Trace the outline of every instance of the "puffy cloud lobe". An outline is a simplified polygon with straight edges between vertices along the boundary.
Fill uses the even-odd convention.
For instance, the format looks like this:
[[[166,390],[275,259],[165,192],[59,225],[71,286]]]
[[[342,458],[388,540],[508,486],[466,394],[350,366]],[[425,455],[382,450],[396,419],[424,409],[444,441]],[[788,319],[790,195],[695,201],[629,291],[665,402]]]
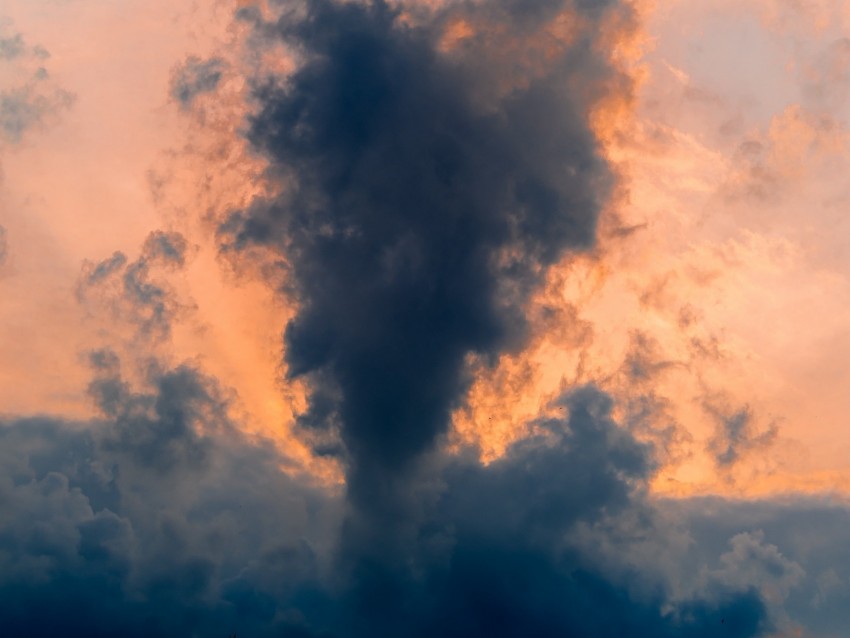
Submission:
[[[313,386],[312,404],[302,422],[310,428],[339,429],[350,464],[348,484],[352,497],[367,506],[378,483],[394,480],[447,429],[450,411],[461,401],[468,384],[463,361],[470,352],[492,357],[521,344],[525,323],[521,308],[543,271],[567,251],[592,245],[599,206],[606,199],[609,176],[587,122],[588,92],[572,91],[578,78],[603,85],[614,72],[593,55],[592,41],[580,40],[508,91],[490,73],[481,73],[482,57],[492,54],[483,37],[452,53],[440,53],[441,25],[451,15],[438,11],[420,25],[409,24],[383,2],[345,3],[321,0],[260,29],[288,43],[305,62],[288,78],[259,83],[255,97],[260,107],[250,123],[249,140],[271,160],[270,172],[285,185],[279,198],[259,201],[228,219],[221,231],[226,248],[235,251],[258,243],[279,252],[290,266],[292,289],[300,309],[285,331],[285,355],[290,377],[309,376]],[[536,3],[530,12],[513,3],[494,2],[480,7],[463,5],[470,21],[482,18],[522,40],[529,30],[567,7],[561,2]],[[583,3],[573,9],[591,21],[614,3]]]
[[[748,583],[761,591],[761,598],[774,608],[773,615],[784,622],[789,634],[802,627],[802,635],[821,636],[840,636],[847,626],[848,584],[846,575],[850,566],[850,550],[847,541],[850,512],[843,501],[825,496],[796,496],[783,499],[739,502],[712,498],[668,502],[661,505],[665,510],[676,512],[686,525],[692,540],[692,561],[705,561],[706,557],[723,553],[718,565],[708,571],[709,579],[702,579],[708,589]]]
[[[723,587],[728,587],[738,590],[748,587],[758,588],[764,586],[772,588],[775,595],[785,598],[792,587],[802,579],[804,572],[799,565],[783,556],[776,546],[764,543],[764,532],[758,531],[753,533],[745,532],[736,535],[730,540],[731,550],[721,556],[722,569],[711,573],[710,578]]]

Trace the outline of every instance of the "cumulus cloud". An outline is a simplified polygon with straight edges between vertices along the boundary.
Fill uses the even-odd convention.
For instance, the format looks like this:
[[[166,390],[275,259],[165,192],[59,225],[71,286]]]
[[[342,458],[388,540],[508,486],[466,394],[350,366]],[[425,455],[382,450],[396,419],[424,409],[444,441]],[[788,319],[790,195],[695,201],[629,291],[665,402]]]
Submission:
[[[841,499],[825,496],[789,497],[756,501],[738,501],[709,498],[665,502],[663,506],[681,516],[689,531],[695,560],[705,560],[708,556],[721,554],[721,560],[711,558],[707,573],[709,587],[734,584],[740,586],[748,582],[760,591],[776,622],[791,635],[795,632],[813,636],[833,636],[842,634],[847,622],[846,606],[850,598],[845,575],[850,564],[850,552],[847,548],[846,533],[850,512]]]
[[[63,635],[199,635],[388,636],[511,636],[532,634],[542,636],[709,636],[724,619],[728,636],[754,636],[767,626],[762,601],[744,584],[733,581],[722,595],[678,601],[673,612],[664,606],[665,592],[649,588],[635,596],[563,540],[571,529],[644,506],[641,485],[652,468],[648,451],[610,418],[611,399],[591,386],[562,398],[570,417],[539,422],[541,435],[513,447],[505,457],[486,467],[469,458],[446,459],[430,484],[421,486],[420,514],[388,534],[388,544],[375,547],[371,531],[362,539],[357,519],[341,523],[342,503],[329,492],[285,475],[269,446],[243,438],[228,417],[227,404],[215,381],[188,366],[151,370],[144,389],[131,389],[113,352],[93,352],[91,393],[102,415],[91,423],[63,423],[44,418],[8,419],[0,425],[3,461],[0,488],[7,506],[0,521],[0,591],[9,604],[0,613],[8,632],[33,636]],[[631,583],[638,591],[649,575]]]
[[[0,490],[5,506],[0,522],[0,563],[3,567],[0,588],[6,604],[0,617],[10,633],[33,636],[64,635],[216,635],[237,629],[252,635],[278,635],[287,624],[285,604],[297,591],[308,590],[317,573],[321,539],[333,530],[334,498],[286,476],[279,468],[280,458],[266,445],[244,439],[227,416],[227,406],[214,382],[189,366],[151,371],[146,389],[134,392],[121,377],[119,362],[112,352],[98,352],[91,357],[97,373],[90,390],[103,416],[91,423],[65,423],[45,418],[7,419],[0,426],[3,445]]]
[[[654,452],[613,418],[613,398],[592,385],[562,395],[551,416],[528,424],[534,435],[511,446],[503,457],[483,466],[474,454],[433,451],[414,473],[373,493],[385,526],[375,526],[376,511],[306,477],[283,472],[285,458],[264,440],[245,437],[235,419],[228,390],[192,364],[172,365],[141,352],[128,362],[108,348],[89,353],[92,378],[88,392],[100,416],[86,423],[39,417],[0,420],[0,494],[8,505],[0,519],[0,595],[13,603],[0,610],[0,620],[10,633],[31,635],[142,635],[361,636],[511,636],[532,634],[542,636],[711,636],[722,626],[725,636],[761,636],[778,625],[776,608],[801,580],[800,567],[758,532],[748,532],[744,521],[726,535],[732,546],[670,544],[669,513],[648,499],[647,483],[655,471]],[[84,269],[83,282],[95,287],[112,280],[131,306],[140,302],[137,289],[123,282],[132,264],[120,254]],[[181,266],[187,248],[177,235],[155,232],[146,240],[139,260]],[[704,530],[706,522],[679,523],[678,538]],[[826,576],[817,580],[820,606],[829,594]],[[123,371],[128,366],[144,370],[140,380]]]

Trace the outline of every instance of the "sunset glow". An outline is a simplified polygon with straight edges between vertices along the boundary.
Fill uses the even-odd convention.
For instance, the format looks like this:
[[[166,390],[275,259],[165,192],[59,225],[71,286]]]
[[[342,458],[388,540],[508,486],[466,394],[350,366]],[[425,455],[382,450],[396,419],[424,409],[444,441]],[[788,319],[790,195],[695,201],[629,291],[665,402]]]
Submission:
[[[391,0],[119,0],[7,0],[0,12],[0,619],[14,636],[133,636],[806,636],[841,637],[850,623],[850,526],[850,217],[850,7],[838,0]]]

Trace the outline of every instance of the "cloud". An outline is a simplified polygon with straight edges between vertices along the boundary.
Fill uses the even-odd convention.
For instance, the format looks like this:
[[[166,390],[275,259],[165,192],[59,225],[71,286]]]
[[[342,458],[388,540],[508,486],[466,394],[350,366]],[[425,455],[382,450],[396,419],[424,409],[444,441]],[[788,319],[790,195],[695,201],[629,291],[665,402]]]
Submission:
[[[182,301],[169,285],[167,278],[152,279],[154,271],[175,271],[184,267],[191,247],[181,234],[156,230],[150,233],[144,243],[138,258],[130,263],[124,253],[116,252],[110,257],[96,263],[85,261],[77,286],[77,296],[80,302],[92,297],[111,307],[114,314],[122,316],[134,326],[141,337],[165,338],[170,334],[173,320],[190,307],[190,303]]]
[[[88,390],[99,416],[77,423],[41,417],[0,420],[0,496],[9,506],[0,517],[0,595],[11,604],[0,609],[0,622],[10,633],[32,635],[168,635],[335,636],[342,638],[409,636],[616,636],[646,633],[656,636],[709,636],[722,623],[730,636],[757,636],[772,627],[762,595],[749,582],[731,580],[720,590],[694,588],[682,595],[653,567],[624,579],[621,558],[588,553],[572,538],[580,529],[623,518],[641,518],[638,534],[659,528],[656,509],[647,501],[646,486],[655,469],[652,450],[614,420],[612,398],[592,385],[562,395],[552,416],[528,424],[534,436],[514,443],[503,457],[483,466],[474,454],[430,450],[407,476],[377,485],[371,509],[336,489],[284,471],[288,459],[265,440],[244,436],[231,403],[232,392],[192,363],[171,364],[147,347],[123,359],[106,347],[88,354],[92,377]],[[154,309],[172,296],[165,281],[150,280],[155,267],[178,275],[191,249],[181,235],[157,231],[150,234],[134,262],[119,252],[98,263],[86,263],[80,279],[81,301],[97,291],[144,330]]]
[[[43,82],[47,76],[39,74],[30,82],[22,86],[0,92],[0,131],[8,142],[15,143],[21,140],[25,132],[40,125],[50,116],[61,110],[68,108],[73,102],[73,95],[60,89],[42,91]]]
[[[193,364],[170,364],[141,349],[125,361],[109,348],[91,352],[89,393],[99,413],[95,420],[75,423],[41,417],[5,418],[0,424],[0,495],[8,506],[0,521],[0,596],[13,603],[0,610],[0,620],[10,633],[33,635],[165,635],[338,636],[511,636],[530,633],[541,636],[711,636],[721,625],[728,636],[763,636],[780,617],[776,609],[798,582],[794,563],[763,537],[739,528],[728,534],[733,549],[668,545],[667,514],[647,497],[647,483],[655,471],[654,452],[613,418],[613,398],[592,385],[576,389],[560,397],[550,418],[538,418],[527,427],[534,435],[514,443],[501,458],[482,466],[476,455],[433,450],[411,475],[374,493],[384,526],[376,527],[376,511],[342,498],[338,490],[283,471],[287,459],[266,441],[245,437],[233,414],[230,391]],[[114,285],[115,302],[133,307],[146,297],[126,283],[127,273],[160,265],[180,270],[189,248],[179,235],[157,231],[149,235],[136,262],[120,254],[85,268],[81,284],[93,288]],[[818,592],[827,601],[829,581],[821,577]],[[582,530],[592,530],[593,551],[582,540]],[[774,579],[784,596],[770,597]]]
[[[12,60],[19,56],[23,55],[26,49],[23,38],[22,33],[18,33],[8,36],[0,36],[0,60]]]
[[[562,398],[570,416],[539,422],[540,436],[515,445],[503,458],[486,467],[467,457],[446,458],[430,483],[421,485],[421,513],[387,535],[387,544],[374,546],[372,532],[360,538],[357,519],[347,518],[341,527],[343,507],[333,493],[285,475],[267,444],[240,436],[216,382],[191,367],[152,369],[143,389],[131,389],[114,354],[102,351],[91,355],[95,376],[90,389],[102,416],[91,423],[66,423],[40,418],[6,420],[0,427],[0,490],[7,505],[0,520],[0,592],[6,601],[0,619],[10,633],[37,637],[51,635],[141,635],[362,636],[509,636],[533,634],[540,636],[710,636],[723,621],[726,636],[755,636],[768,627],[763,603],[748,581],[717,575],[725,590],[665,605],[666,593],[654,586],[651,573],[632,576],[628,587],[565,540],[571,529],[646,508],[641,485],[651,471],[650,452],[610,418],[611,399],[590,386]]]
[[[12,72],[5,80],[6,87],[0,92],[0,139],[12,144],[20,142],[26,132],[44,124],[57,114],[71,106],[74,100],[74,95],[56,85],[51,79],[43,63],[49,57],[49,53],[41,46],[28,46],[22,34],[18,33],[6,36],[0,33],[0,64],[12,65]]]
[[[785,558],[775,545],[764,543],[764,533],[760,531],[754,532],[743,532],[732,537],[730,542],[731,550],[720,557],[722,567],[709,573],[708,578],[721,587],[739,590],[751,587],[759,588],[768,583],[772,594],[785,599],[793,586],[801,581],[805,574],[804,570],[796,563]]]
[[[606,58],[608,19],[630,20],[629,9],[613,1],[459,3],[437,9],[317,0],[265,23],[253,13],[253,43],[286,44],[301,66],[289,77],[253,78],[256,109],[247,136],[268,161],[267,178],[280,186],[277,196],[263,196],[232,214],[218,229],[223,251],[236,262],[263,248],[288,275],[282,287],[295,306],[284,336],[288,381],[305,378],[312,394],[299,420],[320,453],[338,456],[347,465],[346,491],[282,469],[295,466],[268,441],[245,436],[232,391],[195,363],[176,363],[152,346],[167,345],[184,302],[173,286],[192,256],[192,245],[179,233],[152,232],[135,260],[121,252],[84,265],[77,288],[81,302],[115,313],[138,331],[131,357],[106,347],[88,354],[93,376],[88,391],[99,415],[86,423],[40,417],[3,417],[0,429],[0,598],[0,623],[9,634],[34,636],[193,635],[381,637],[386,636],[768,636],[825,609],[819,627],[835,627],[841,603],[847,508],[833,503],[815,511],[811,502],[660,502],[649,495],[659,452],[636,435],[638,422],[673,421],[653,384],[682,366],[651,332],[633,331],[616,366],[618,400],[595,384],[575,384],[522,426],[527,434],[485,465],[474,450],[444,446],[451,412],[464,403],[476,360],[484,367],[522,351],[531,328],[528,302],[555,263],[571,252],[594,248],[597,219],[615,183],[589,122],[592,110],[608,93],[628,90],[628,83]],[[576,350],[594,342],[593,329],[573,306],[539,312]],[[750,418],[723,412],[718,455],[731,458],[754,448]],[[181,104],[217,82],[214,69],[195,69],[171,86]],[[662,287],[641,301],[664,307]]]
[[[170,91],[172,97],[185,109],[190,107],[195,98],[200,94],[214,91],[220,82],[224,68],[224,61],[217,58],[205,60],[192,56],[187,59],[183,64],[175,69],[172,75]]]
[[[7,602],[0,617],[10,633],[33,636],[64,635],[228,635],[238,628],[251,635],[272,635],[288,623],[274,616],[276,604],[293,604],[285,593],[309,588],[317,573],[316,558],[323,534],[332,533],[334,499],[282,474],[279,457],[261,442],[247,441],[227,417],[228,409],[214,380],[187,366],[151,371],[146,390],[135,391],[121,378],[118,359],[107,351],[92,356],[97,374],[90,388],[103,416],[90,423],[65,423],[45,418],[7,419],[0,427],[3,442],[0,489],[5,506],[0,522],[0,593]],[[255,590],[251,601],[243,591],[250,585]],[[54,611],[43,614],[45,604]]]
[[[592,33],[609,11],[621,9],[616,3],[540,3],[529,9],[507,2],[452,7],[404,20],[400,11],[382,2],[340,3],[323,0],[256,27],[273,43],[282,40],[305,61],[290,77],[258,82],[248,138],[267,158],[282,187],[279,197],[259,200],[232,215],[221,230],[225,250],[236,252],[255,245],[268,247],[290,266],[290,290],[300,309],[285,330],[285,357],[289,378],[307,377],[312,387],[311,404],[302,421],[305,428],[331,435],[337,429],[349,468],[348,485],[352,498],[368,507],[381,483],[398,479],[448,429],[450,413],[462,400],[470,382],[464,360],[473,353],[492,358],[521,345],[527,328],[522,308],[544,272],[568,251],[587,249],[593,244],[597,217],[613,182],[588,123],[588,112],[598,96],[621,77],[594,49]],[[547,33],[557,16],[565,12],[588,24],[575,41]],[[474,34],[443,53],[445,29],[456,19],[471,25]]]
[[[843,37],[835,40],[826,45],[819,55],[801,69],[801,78],[803,95],[817,106],[829,113],[841,113],[841,107],[845,105],[850,87],[850,38]]]
[[[813,636],[837,636],[843,633],[847,620],[846,606],[850,600],[845,575],[850,564],[850,554],[846,540],[850,513],[843,499],[824,496],[793,496],[755,501],[738,501],[713,498],[697,498],[664,503],[663,507],[681,516],[689,531],[695,558],[701,560],[720,551],[723,555],[717,566],[708,571],[722,583],[738,585],[749,582],[761,591],[762,598],[774,609],[773,615],[792,636],[794,631]]]
[[[422,526],[408,534],[414,542],[399,559],[393,558],[392,544],[369,545],[369,560],[356,562],[350,635],[384,635],[511,636],[532,634],[542,636],[617,636],[626,635],[685,636],[713,636],[725,618],[727,635],[744,636],[760,635],[768,626],[761,600],[747,585],[710,598],[695,596],[664,612],[667,592],[654,586],[656,575],[651,568],[622,580],[568,540],[575,529],[638,510],[647,511],[641,486],[653,469],[648,448],[634,439],[610,418],[611,399],[594,387],[585,387],[561,398],[570,416],[539,421],[540,435],[513,445],[503,457],[486,466],[462,458],[448,463],[442,474],[439,491],[422,517]],[[357,528],[349,522],[349,536],[356,536]],[[358,543],[344,543],[352,552]]]
[[[774,424],[765,429],[759,430],[754,422],[754,417],[748,406],[736,410],[714,404],[710,400],[705,403],[705,409],[716,420],[716,431],[708,443],[708,449],[718,466],[726,468],[733,466],[750,452],[764,450],[776,441],[778,430]]]

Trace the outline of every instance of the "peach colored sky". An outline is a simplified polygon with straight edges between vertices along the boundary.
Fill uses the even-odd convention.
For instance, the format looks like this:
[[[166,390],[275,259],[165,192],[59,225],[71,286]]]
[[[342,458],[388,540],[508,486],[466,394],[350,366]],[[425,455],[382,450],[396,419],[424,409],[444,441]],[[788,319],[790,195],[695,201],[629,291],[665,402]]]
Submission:
[[[599,119],[610,156],[623,176],[624,192],[609,210],[597,252],[563,263],[537,301],[558,308],[556,316],[532,309],[536,334],[528,351],[478,375],[469,410],[456,414],[458,438],[480,440],[486,455],[497,454],[565,385],[596,380],[618,398],[621,418],[666,446],[665,467],[655,482],[661,492],[771,493],[776,491],[850,489],[847,365],[850,354],[850,229],[846,220],[850,103],[850,13],[838,2],[660,0],[644,7],[641,30],[621,53],[638,85],[630,110]],[[243,90],[237,71],[228,71],[217,99],[201,100],[188,115],[167,97],[173,69],[188,56],[224,55],[233,69],[244,63],[228,2],[171,3],[160,0],[10,0],[3,5],[3,36],[21,33],[26,43],[50,51],[47,60],[31,55],[0,61],[0,79],[9,86],[28,82],[42,65],[50,75],[36,89],[49,96],[74,95],[41,122],[1,147],[0,224],[6,229],[8,256],[0,266],[0,412],[89,415],[82,351],[107,343],[130,351],[143,346],[173,359],[194,359],[236,391],[247,428],[285,435],[298,390],[279,385],[280,333],[288,312],[285,302],[215,258],[207,217],[243,202],[259,186],[251,180],[257,160],[246,155],[237,135]],[[118,249],[134,260],[147,234],[158,227],[179,230],[194,244],[189,266],[179,273],[157,272],[184,304],[169,339],[143,342],[103,295],[79,304],[75,292],[84,260],[101,261]],[[718,465],[720,422],[744,420],[735,461]]]

